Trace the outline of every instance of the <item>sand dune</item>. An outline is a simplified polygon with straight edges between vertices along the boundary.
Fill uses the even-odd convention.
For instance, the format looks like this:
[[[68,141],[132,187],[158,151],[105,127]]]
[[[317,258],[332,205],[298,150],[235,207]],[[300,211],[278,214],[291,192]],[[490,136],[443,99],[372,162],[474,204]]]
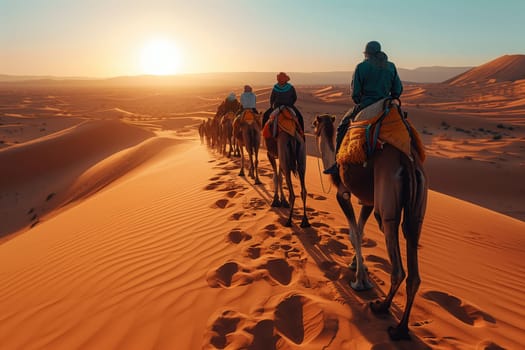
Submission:
[[[238,164],[210,153],[196,142],[191,141],[165,151],[149,163],[105,189],[0,246],[3,314],[0,340],[8,348],[156,348],[205,349],[251,347],[256,349],[385,348],[519,348],[523,343],[525,308],[521,286],[525,273],[524,223],[431,191],[421,245],[421,266],[423,282],[411,322],[414,341],[391,344],[384,329],[394,322],[404,301],[402,292],[395,304],[392,317],[379,318],[371,314],[365,303],[386,292],[389,268],[382,235],[372,220],[368,226],[364,252],[375,287],[374,291],[357,294],[348,287],[347,281],[353,274],[346,267],[352,256],[344,218],[337,207],[333,193],[323,194],[315,158],[308,159],[308,213],[313,227],[308,229],[282,227],[287,213],[268,206],[272,196],[269,163],[263,159],[261,172],[264,185],[257,187],[237,176]]]
[[[64,196],[64,191],[84,172],[115,153],[130,147],[154,135],[150,132],[116,121],[87,121],[75,126],[25,143],[0,150],[0,160],[2,176],[0,180],[1,204],[0,219],[3,223],[0,232],[0,237],[23,227],[28,228],[38,223],[44,215],[64,203],[71,201],[74,196]],[[108,170],[104,176],[118,177],[118,166],[114,169]],[[126,167],[131,167],[132,159],[127,159]],[[140,158],[135,154],[134,159]]]
[[[525,79],[525,55],[504,55],[480,66],[473,68],[468,71],[448,80],[445,83],[452,85],[465,85],[471,83],[478,83],[484,81],[513,81]]]
[[[523,205],[525,167],[522,117],[523,81],[477,83],[465,88],[440,84],[409,85],[403,102],[412,121],[421,132],[429,156],[426,162],[431,188],[420,248],[421,285],[410,320],[412,341],[391,342],[385,330],[399,319],[404,303],[404,285],[395,299],[391,314],[383,317],[373,315],[366,304],[388,292],[390,267],[383,236],[373,219],[367,224],[363,252],[375,289],[357,294],[347,284],[354,274],[347,267],[353,257],[346,221],[337,204],[333,187],[320,172],[313,136],[308,131],[307,212],[312,228],[283,227],[288,211],[269,207],[272,197],[271,170],[263,149],[260,153],[262,186],[238,176],[239,162],[220,156],[199,143],[195,126],[215,112],[218,103],[232,88],[202,89],[182,88],[73,90],[59,88],[12,91],[1,96],[0,130],[20,130],[19,135],[4,133],[8,141],[0,151],[0,210],[1,234],[7,234],[0,243],[1,312],[0,343],[5,349],[223,349],[515,349],[525,347],[525,293],[522,287],[525,276],[525,209]],[[351,107],[348,86],[297,86],[307,131],[316,113],[331,112],[339,118]],[[255,87],[259,110],[267,109],[270,87]],[[37,127],[48,121],[45,131]],[[299,210],[293,217],[298,224]]]

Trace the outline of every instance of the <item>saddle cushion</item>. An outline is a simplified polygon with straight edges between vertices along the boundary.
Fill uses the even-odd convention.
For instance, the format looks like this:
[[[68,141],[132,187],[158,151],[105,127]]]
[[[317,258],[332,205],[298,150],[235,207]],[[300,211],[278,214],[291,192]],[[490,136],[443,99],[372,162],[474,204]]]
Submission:
[[[298,122],[297,118],[294,111],[291,108],[286,107],[282,108],[276,108],[271,114],[268,121],[265,125],[263,129],[263,135],[265,138],[272,137],[277,137],[278,131],[283,131],[294,137],[296,136],[296,133],[301,131]],[[275,123],[276,119],[278,128],[275,127]]]
[[[367,148],[374,150],[378,146],[373,144],[367,145],[367,142],[373,142],[373,135],[377,132],[377,128],[380,127],[379,132],[378,141],[390,144],[398,149],[412,159],[413,155],[413,151],[417,152],[421,160],[424,161],[425,155],[424,147],[419,135],[410,122],[406,120],[410,128],[412,136],[409,133],[398,108],[392,107],[380,124],[376,123],[383,114],[382,109],[374,118],[355,121],[350,124],[349,129],[342,142],[341,147],[336,157],[338,163],[347,163],[362,164],[367,161]],[[367,138],[367,126],[369,129]],[[415,147],[414,151],[411,147]]]

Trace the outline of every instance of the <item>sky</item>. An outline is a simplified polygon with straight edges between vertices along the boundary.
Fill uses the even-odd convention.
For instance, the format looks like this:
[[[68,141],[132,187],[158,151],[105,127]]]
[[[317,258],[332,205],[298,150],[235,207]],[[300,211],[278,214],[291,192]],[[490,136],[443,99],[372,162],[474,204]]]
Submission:
[[[0,0],[0,74],[102,77],[147,74],[172,74],[218,72],[268,72],[291,71],[295,72],[350,71],[364,58],[362,53],[367,42],[373,40],[380,41],[383,50],[398,67],[411,68],[426,66],[477,66],[505,54],[525,54],[525,0],[317,0],[18,0]]]

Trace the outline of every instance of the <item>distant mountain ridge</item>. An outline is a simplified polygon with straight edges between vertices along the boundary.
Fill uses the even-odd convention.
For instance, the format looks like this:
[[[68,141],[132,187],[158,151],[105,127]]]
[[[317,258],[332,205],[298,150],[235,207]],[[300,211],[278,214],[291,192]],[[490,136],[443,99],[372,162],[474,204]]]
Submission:
[[[138,84],[155,85],[231,85],[246,84],[257,85],[274,85],[276,72],[223,72],[221,73],[207,73],[185,74],[170,76],[129,76],[95,79],[97,78],[38,76],[24,76],[0,75],[0,82],[20,83],[29,82],[46,85],[52,85],[64,83],[68,85],[86,83],[90,85],[134,85]],[[437,67],[422,67],[413,69],[398,68],[398,73],[403,81],[425,83],[442,82],[468,70],[472,67]],[[320,84],[349,85],[352,79],[353,71],[335,71],[333,72],[289,72],[292,84],[301,85],[315,85]]]

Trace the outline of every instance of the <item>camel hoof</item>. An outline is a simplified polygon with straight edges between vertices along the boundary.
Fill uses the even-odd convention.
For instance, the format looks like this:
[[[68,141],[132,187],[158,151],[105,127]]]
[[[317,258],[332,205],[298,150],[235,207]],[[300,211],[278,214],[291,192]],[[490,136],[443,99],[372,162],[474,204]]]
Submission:
[[[291,220],[287,220],[285,224],[283,225],[286,227],[291,227],[292,225],[292,221]]]
[[[305,217],[304,216],[300,225],[300,227],[305,228],[309,227],[311,226],[307,218]]]
[[[272,203],[271,202],[271,207],[281,207],[282,203],[277,199],[274,199]]]
[[[376,314],[387,314],[389,311],[389,305],[385,305],[387,304],[383,301],[378,300],[370,302],[370,307],[373,313],[374,312]]]
[[[241,171],[239,174],[239,176],[244,177],[245,175],[245,173]]]
[[[391,325],[388,329],[388,332],[391,340],[395,341],[404,340],[411,340],[411,337],[408,331],[408,327],[399,327],[401,326],[393,327]]]
[[[285,208],[290,208],[290,207],[289,203],[285,200],[284,199],[281,203],[282,207]]]
[[[262,184],[262,183],[257,177],[255,180],[255,184],[258,185]]]
[[[355,282],[351,282],[350,285],[352,288],[353,289],[357,291],[364,291],[369,290],[373,288],[373,285],[367,280],[363,281],[359,281],[358,283],[357,279]]]

